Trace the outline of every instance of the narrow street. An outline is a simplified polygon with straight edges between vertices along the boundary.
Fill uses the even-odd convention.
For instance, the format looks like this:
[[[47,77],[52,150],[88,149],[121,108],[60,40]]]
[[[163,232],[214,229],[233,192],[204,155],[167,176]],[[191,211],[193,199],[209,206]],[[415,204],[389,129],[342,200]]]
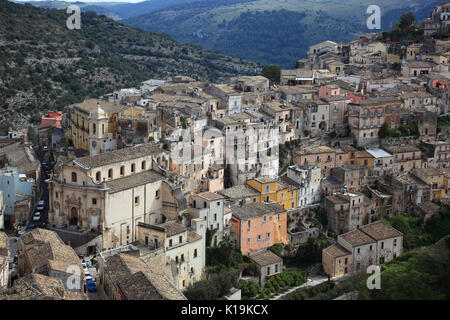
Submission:
[[[328,277],[322,276],[315,276],[317,277],[309,278],[308,277],[307,282],[299,286],[291,288],[288,291],[281,294],[271,299],[272,300],[279,300],[283,298],[286,295],[293,292],[298,289],[306,287],[311,287],[316,286],[327,281],[328,281]]]

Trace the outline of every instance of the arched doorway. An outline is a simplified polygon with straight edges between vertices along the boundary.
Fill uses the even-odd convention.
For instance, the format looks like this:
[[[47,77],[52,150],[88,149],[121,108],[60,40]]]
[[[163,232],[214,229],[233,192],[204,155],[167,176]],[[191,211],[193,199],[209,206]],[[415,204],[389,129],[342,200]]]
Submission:
[[[321,121],[323,122],[320,122],[319,127],[320,130],[327,130],[327,125],[325,121]]]
[[[78,209],[76,207],[72,207],[71,212],[70,226],[71,225],[77,225],[78,223]]]

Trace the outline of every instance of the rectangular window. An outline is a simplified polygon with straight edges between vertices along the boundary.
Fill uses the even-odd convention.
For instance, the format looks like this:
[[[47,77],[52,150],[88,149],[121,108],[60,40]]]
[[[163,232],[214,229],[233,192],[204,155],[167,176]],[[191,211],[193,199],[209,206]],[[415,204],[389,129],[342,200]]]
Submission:
[[[95,205],[97,204],[97,199],[96,198],[92,198],[92,204]]]
[[[139,204],[139,196],[138,196],[134,198],[134,202],[136,206],[137,205]]]
[[[249,219],[248,221],[248,228],[249,230],[251,226],[251,222]]]

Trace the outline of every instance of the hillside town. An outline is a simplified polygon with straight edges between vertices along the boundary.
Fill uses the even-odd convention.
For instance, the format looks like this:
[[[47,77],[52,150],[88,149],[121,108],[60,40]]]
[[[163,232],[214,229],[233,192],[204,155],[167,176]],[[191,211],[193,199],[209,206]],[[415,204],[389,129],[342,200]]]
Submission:
[[[450,201],[450,140],[446,120],[449,115],[450,41],[435,35],[446,33],[450,24],[450,2],[436,6],[424,24],[424,40],[386,40],[382,33],[367,34],[348,43],[339,43],[329,40],[310,46],[307,58],[298,60],[295,69],[282,70],[276,82],[262,75],[233,77],[222,83],[197,82],[194,75],[179,75],[166,80],[151,79],[134,88],[125,88],[42,114],[39,127],[29,130],[11,130],[0,139],[0,300],[48,299],[65,300],[191,300],[199,280],[227,282],[226,292],[213,298],[229,300],[254,299],[280,299],[299,287],[313,287],[329,281],[338,282],[394,260],[406,252],[404,234],[385,221],[393,216],[411,214],[425,222],[439,213],[440,205]],[[315,246],[318,251],[316,258],[303,271],[302,251]],[[222,280],[230,269],[240,270],[236,280]],[[293,280],[281,291],[275,279],[288,278]]]

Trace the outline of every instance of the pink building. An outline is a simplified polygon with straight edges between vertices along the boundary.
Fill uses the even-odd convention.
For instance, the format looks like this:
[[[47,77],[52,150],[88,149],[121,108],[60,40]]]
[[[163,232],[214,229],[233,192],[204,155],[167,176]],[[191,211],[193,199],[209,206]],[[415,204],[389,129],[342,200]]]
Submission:
[[[337,95],[340,95],[340,88],[336,85],[327,85],[319,87],[319,98],[325,98]]]
[[[344,128],[348,121],[347,116],[347,105],[352,101],[347,97],[337,95],[333,95],[333,96],[321,99],[329,104],[329,124],[330,130],[340,130]]]
[[[62,116],[62,111],[47,111],[47,114],[42,116],[41,119],[41,126],[42,128],[45,127],[53,126],[57,128],[61,128]]]
[[[346,93],[345,96],[350,99],[352,103],[359,102],[357,101],[367,100],[369,96],[360,94]]]

